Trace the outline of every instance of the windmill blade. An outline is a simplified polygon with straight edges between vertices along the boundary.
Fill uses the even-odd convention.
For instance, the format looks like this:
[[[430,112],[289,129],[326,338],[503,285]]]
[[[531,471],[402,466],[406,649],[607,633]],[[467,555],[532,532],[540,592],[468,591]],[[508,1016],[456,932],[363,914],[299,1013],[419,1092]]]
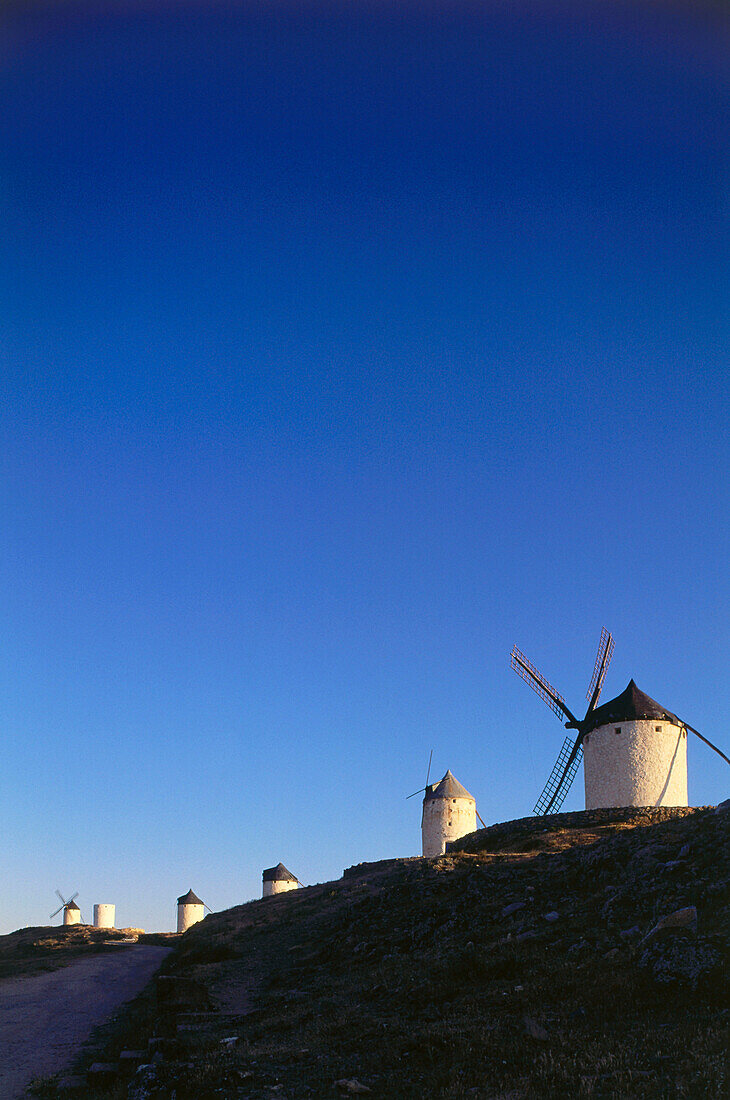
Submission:
[[[612,656],[614,647],[614,640],[609,631],[603,628],[601,634],[592,677],[586,696],[589,701],[588,713],[595,709]]]
[[[427,767],[426,785],[415,792],[406,797],[406,801],[407,800],[425,791],[428,787],[429,782],[432,759],[434,750],[432,749],[429,756],[428,769]]]
[[[570,738],[566,738],[558,757],[543,791],[534,808],[533,813],[537,816],[543,816],[551,812],[558,812],[571,786],[582,759],[582,736],[578,736],[573,743]]]
[[[52,919],[60,913],[65,907],[65,902],[64,905],[60,906],[57,910],[50,914],[49,920],[50,919]]]
[[[414,792],[408,796],[406,796],[406,800],[407,800],[421,793],[426,790],[426,787],[424,787]]]
[[[730,765],[730,759],[715,745],[695,729],[684,722],[686,729],[693,733],[702,741],[712,749]]]
[[[58,889],[56,889],[55,892],[62,903],[64,905],[67,903]]]
[[[577,721],[567,707],[563,698],[515,645],[511,654],[511,666],[524,681],[542,698],[559,719],[567,718],[571,725],[577,726]]]

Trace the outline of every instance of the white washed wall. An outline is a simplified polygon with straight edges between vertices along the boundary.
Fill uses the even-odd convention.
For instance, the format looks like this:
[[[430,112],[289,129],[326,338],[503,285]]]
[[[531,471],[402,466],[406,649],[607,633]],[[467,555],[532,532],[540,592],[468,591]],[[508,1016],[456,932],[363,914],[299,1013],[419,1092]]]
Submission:
[[[640,719],[598,727],[585,737],[583,743],[586,809],[631,806],[684,806],[688,804],[687,783],[686,731],[674,724],[657,719]]]
[[[178,904],[177,911],[177,933],[185,932],[190,926],[204,919],[204,904],[191,903],[193,904]]]
[[[437,798],[424,801],[422,823],[422,856],[437,856],[444,853],[446,844],[476,830],[476,811],[474,799],[458,798]]]
[[[115,904],[94,904],[94,927],[103,928],[113,928],[115,925]]]
[[[268,880],[263,882],[263,897],[273,896],[272,895],[290,891],[298,888],[298,882],[291,880]]]

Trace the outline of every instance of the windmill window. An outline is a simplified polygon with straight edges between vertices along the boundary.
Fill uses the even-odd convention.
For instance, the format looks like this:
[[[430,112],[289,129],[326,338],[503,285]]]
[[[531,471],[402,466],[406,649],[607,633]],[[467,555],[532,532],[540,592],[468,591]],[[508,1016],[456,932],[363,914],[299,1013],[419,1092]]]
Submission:
[[[621,731],[621,727],[615,727],[615,734],[620,734]]]
[[[589,742],[589,735],[586,735],[584,739],[584,744],[588,744]]]
[[[655,727],[655,732],[662,732],[662,726],[660,725],[656,726]]]

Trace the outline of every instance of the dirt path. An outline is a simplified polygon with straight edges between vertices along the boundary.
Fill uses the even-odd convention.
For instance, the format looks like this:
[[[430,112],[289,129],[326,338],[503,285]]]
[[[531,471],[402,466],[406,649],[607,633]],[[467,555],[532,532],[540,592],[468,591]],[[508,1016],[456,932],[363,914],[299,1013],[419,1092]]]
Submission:
[[[33,1077],[55,1073],[68,1067],[94,1028],[110,1017],[118,1007],[139,994],[171,949],[159,946],[118,947],[115,952],[78,960],[57,971],[26,978],[9,979],[0,982],[0,1097],[4,1100],[16,1100],[24,1096]]]

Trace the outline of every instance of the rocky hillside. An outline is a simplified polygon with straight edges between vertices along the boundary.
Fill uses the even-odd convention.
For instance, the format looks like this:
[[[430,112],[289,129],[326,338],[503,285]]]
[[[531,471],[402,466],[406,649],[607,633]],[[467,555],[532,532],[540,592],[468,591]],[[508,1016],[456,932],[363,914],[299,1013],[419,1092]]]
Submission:
[[[442,858],[400,860],[351,868],[339,881],[248,904],[206,918],[182,937],[155,989],[142,998],[125,1024],[107,1037],[107,1063],[132,1043],[144,1063],[128,1085],[117,1080],[102,1094],[138,1100],[150,1098],[263,1097],[294,1098],[360,1095],[379,1097],[479,1097],[509,1100],[579,1097],[730,1097],[730,904],[730,809],[689,810],[597,811],[510,822],[473,834]]]

